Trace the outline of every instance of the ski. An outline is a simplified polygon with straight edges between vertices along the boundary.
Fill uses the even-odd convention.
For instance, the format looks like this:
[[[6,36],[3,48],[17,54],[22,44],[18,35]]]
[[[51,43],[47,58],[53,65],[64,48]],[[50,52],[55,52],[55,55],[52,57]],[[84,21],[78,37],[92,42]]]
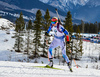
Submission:
[[[58,70],[65,70],[60,68],[55,67],[51,67],[47,65],[45,66],[33,66],[31,67],[41,68],[45,68]],[[72,72],[73,72],[71,67],[69,65],[68,67],[71,73]]]
[[[63,69],[54,67],[46,66],[48,65],[44,66],[33,66],[31,67],[41,68],[45,68],[58,70],[65,70]]]

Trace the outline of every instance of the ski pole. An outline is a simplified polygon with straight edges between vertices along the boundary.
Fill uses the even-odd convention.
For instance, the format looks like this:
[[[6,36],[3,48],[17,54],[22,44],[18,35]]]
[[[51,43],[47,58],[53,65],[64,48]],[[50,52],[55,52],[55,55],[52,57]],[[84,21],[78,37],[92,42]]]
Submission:
[[[75,59],[73,59],[76,66],[78,68],[77,64],[76,63]]]

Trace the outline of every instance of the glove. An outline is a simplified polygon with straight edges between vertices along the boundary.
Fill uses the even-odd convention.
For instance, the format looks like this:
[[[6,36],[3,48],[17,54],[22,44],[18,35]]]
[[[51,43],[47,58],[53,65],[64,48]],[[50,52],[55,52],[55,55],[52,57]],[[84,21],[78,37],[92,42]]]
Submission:
[[[70,41],[67,41],[67,44],[70,44]]]
[[[45,34],[46,36],[50,36],[49,35],[46,31]]]
[[[70,36],[66,35],[66,40],[68,45],[70,42],[69,41],[69,37]]]
[[[69,41],[69,37],[70,36],[66,35],[66,41]]]

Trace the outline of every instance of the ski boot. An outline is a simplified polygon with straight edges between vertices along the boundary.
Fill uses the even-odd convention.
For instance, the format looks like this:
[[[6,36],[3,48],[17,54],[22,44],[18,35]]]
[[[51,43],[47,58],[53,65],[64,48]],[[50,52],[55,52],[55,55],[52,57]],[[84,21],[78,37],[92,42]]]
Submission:
[[[50,63],[49,64],[44,67],[46,67],[50,68],[51,67],[52,69],[53,65],[53,60],[54,59],[50,58]]]
[[[71,72],[73,72],[71,67],[71,63],[69,61],[67,64],[69,69],[70,69]]]

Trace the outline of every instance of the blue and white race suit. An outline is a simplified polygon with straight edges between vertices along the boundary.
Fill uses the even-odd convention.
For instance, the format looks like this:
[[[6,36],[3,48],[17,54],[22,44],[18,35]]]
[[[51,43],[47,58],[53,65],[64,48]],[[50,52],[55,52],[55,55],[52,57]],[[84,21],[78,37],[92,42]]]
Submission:
[[[52,26],[52,24],[51,24],[47,32],[48,33],[52,30],[54,33],[54,39],[50,45],[48,51],[48,57],[51,58],[52,58],[52,50],[57,47],[60,46],[62,51],[62,54],[64,58],[67,63],[69,62],[69,60],[66,54],[66,45],[64,37],[65,37],[65,33],[67,36],[69,34],[67,30],[63,28],[65,27],[61,26],[63,25],[57,24],[57,26]],[[58,26],[59,26],[59,27],[58,28]]]

